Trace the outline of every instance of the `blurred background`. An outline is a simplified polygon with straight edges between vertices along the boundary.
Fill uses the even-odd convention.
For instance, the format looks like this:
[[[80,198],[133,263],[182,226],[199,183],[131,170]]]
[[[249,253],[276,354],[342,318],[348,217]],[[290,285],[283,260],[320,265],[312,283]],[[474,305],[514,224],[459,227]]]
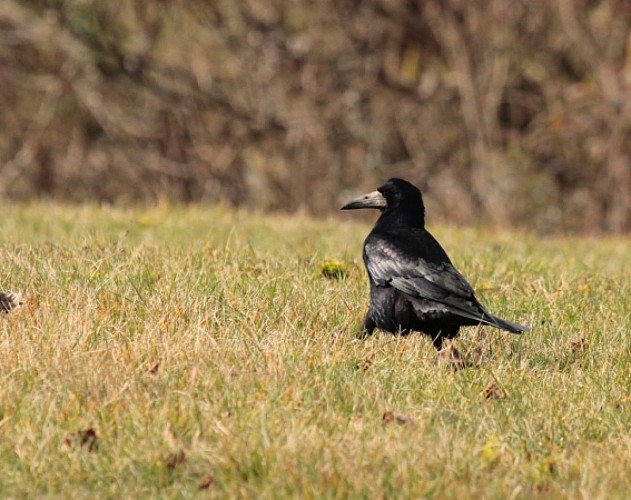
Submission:
[[[407,178],[423,189],[432,221],[517,227],[542,232],[619,233],[631,231],[631,3],[627,0],[231,0],[203,1],[1,0],[0,5],[0,196],[17,201],[44,198],[71,202],[144,203],[167,202],[223,203],[266,210],[301,211],[322,215],[336,211],[344,198],[371,190],[393,175]]]

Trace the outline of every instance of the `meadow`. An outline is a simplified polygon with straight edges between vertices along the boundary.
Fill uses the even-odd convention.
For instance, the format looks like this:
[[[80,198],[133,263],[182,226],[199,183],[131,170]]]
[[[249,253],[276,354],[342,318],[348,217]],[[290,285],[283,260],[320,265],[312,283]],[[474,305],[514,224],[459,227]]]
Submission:
[[[456,344],[472,366],[456,371],[438,359],[428,339],[420,335],[403,338],[379,333],[361,342],[353,338],[367,305],[367,281],[361,258],[361,244],[370,227],[370,217],[347,214],[328,219],[263,214],[228,209],[160,206],[153,208],[72,207],[43,203],[0,206],[0,290],[22,290],[29,301],[0,319],[0,497],[115,498],[145,497],[302,498],[627,498],[631,493],[631,247],[629,238],[538,237],[532,234],[477,228],[429,227],[490,310],[504,318],[532,326],[532,331],[519,337],[491,329],[466,328]],[[345,275],[324,277],[321,267],[329,258],[341,262]]]

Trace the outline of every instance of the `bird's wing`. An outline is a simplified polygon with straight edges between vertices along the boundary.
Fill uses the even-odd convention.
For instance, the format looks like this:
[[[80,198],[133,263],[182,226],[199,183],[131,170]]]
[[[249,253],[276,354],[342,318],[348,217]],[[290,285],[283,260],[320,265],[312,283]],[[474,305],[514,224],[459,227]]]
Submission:
[[[415,245],[402,244],[401,238],[397,241],[378,235],[372,235],[365,241],[364,258],[368,272],[373,282],[379,286],[391,286],[411,296],[437,302],[447,306],[450,313],[477,322],[498,326],[497,320],[481,306],[475,297],[472,287],[455,268],[441,250],[443,258],[433,260],[411,255],[408,249],[413,249]],[[416,249],[422,249],[421,244]]]
[[[474,298],[474,292],[471,286],[448,260],[434,261],[417,256],[411,255],[400,246],[389,239],[378,235],[372,235],[366,241],[364,250],[367,270],[373,281],[378,285],[385,286],[390,285],[412,296],[441,301],[451,296],[470,300]]]
[[[449,314],[466,318],[476,323],[484,323],[514,333],[528,331],[528,327],[508,322],[489,313],[477,300],[471,286],[452,264],[438,243],[429,234],[426,239],[410,236],[399,235],[395,238],[390,238],[386,235],[372,234],[367,238],[364,249],[364,260],[371,279],[377,286],[391,286],[413,297],[440,303],[443,311]],[[427,307],[427,302],[421,301],[412,306]],[[417,255],[423,250],[430,257],[424,258]]]

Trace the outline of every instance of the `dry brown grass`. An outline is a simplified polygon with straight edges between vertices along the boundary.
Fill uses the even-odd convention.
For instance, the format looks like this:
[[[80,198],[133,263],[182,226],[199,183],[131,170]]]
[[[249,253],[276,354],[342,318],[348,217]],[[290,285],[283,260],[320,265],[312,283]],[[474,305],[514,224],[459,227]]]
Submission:
[[[475,366],[456,372],[438,365],[430,342],[418,335],[403,339],[381,334],[359,343],[352,337],[364,311],[367,289],[359,250],[368,226],[348,221],[277,217],[213,209],[159,207],[147,210],[75,208],[41,205],[1,207],[0,286],[28,293],[26,306],[0,317],[0,496],[191,497],[199,491],[218,497],[533,497],[624,497],[631,489],[630,393],[629,240],[539,240],[520,234],[437,228],[435,233],[494,313],[532,325],[532,332],[519,338],[491,330],[468,329],[456,345]],[[321,264],[330,258],[348,266],[345,279],[322,277]]]

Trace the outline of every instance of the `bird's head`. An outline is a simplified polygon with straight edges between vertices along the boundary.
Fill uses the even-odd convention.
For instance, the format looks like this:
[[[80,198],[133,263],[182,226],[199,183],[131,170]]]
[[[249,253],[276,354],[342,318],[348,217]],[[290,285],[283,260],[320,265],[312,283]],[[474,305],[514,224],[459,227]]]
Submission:
[[[340,208],[343,210],[347,210],[369,208],[379,209],[381,211],[397,208],[424,212],[424,207],[421,193],[419,189],[407,181],[397,178],[391,178],[376,190],[351,200]]]

